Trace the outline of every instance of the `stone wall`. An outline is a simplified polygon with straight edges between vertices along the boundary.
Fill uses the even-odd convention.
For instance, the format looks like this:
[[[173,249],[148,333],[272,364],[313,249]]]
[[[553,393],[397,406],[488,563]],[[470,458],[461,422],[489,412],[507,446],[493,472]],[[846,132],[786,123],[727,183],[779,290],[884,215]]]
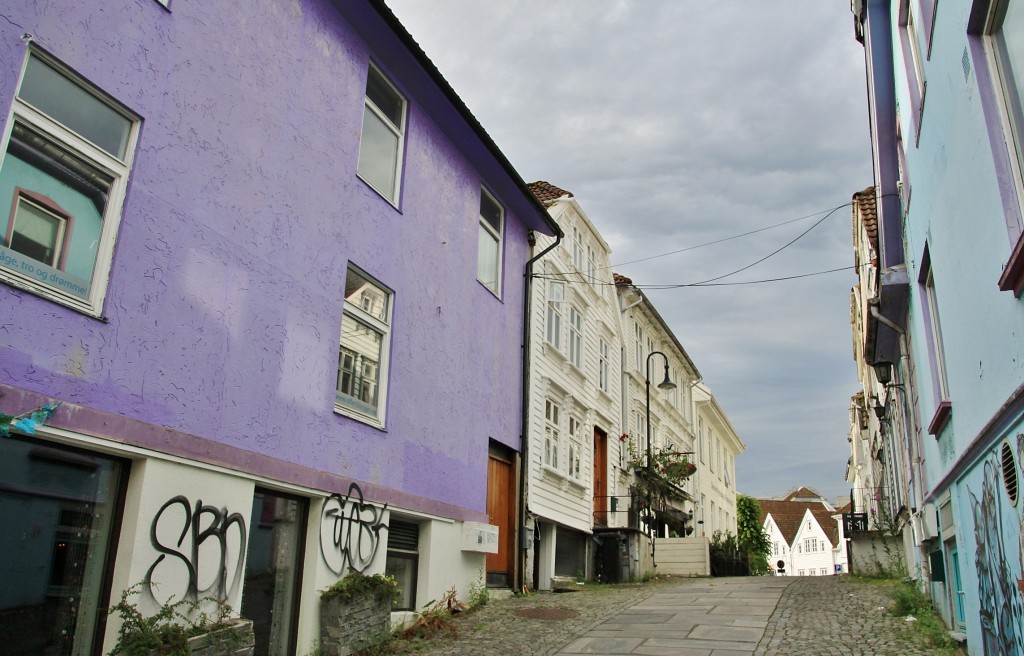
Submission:
[[[336,596],[321,600],[320,612],[321,632],[320,650],[324,656],[347,656],[360,648],[386,637],[390,630],[390,599],[382,595],[360,595],[349,601]]]

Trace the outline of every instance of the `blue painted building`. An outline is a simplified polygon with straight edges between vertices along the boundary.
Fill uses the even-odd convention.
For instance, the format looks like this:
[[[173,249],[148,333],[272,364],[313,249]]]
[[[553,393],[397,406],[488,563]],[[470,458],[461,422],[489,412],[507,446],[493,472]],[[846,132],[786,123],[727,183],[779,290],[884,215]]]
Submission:
[[[1024,120],[1019,92],[1024,79],[1024,0],[854,0],[856,38],[864,44],[878,220],[878,291],[870,303],[864,360],[878,367],[880,413],[906,436],[906,502],[900,510],[916,550],[909,573],[917,568],[952,628],[965,636],[970,654],[1024,654],[1024,580],[1023,501],[1018,499],[1024,444],[1024,221]]]

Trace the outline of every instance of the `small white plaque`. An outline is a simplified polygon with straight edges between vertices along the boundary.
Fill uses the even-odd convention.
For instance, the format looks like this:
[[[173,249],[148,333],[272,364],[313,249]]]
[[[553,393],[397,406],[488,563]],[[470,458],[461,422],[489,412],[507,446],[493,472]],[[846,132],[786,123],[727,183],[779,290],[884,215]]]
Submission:
[[[498,553],[499,526],[487,524],[480,522],[464,522],[462,529],[462,550],[489,553]]]

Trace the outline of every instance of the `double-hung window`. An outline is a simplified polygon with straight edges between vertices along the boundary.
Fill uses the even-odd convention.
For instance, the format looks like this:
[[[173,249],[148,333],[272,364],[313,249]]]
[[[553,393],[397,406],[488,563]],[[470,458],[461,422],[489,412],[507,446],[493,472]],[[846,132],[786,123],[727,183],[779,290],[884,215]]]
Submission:
[[[583,364],[582,358],[583,342],[583,320],[582,313],[573,306],[570,306],[569,315],[569,360],[576,368],[582,370]]]
[[[975,0],[968,19],[968,32],[978,38],[970,39],[986,122],[997,129],[990,129],[993,135],[1000,134],[1003,138],[991,140],[997,180],[1000,188],[1015,188],[1017,197],[1012,200],[1002,199],[1006,226],[1011,249],[1011,254],[999,279],[999,288],[1004,291],[1011,291],[1019,298],[1024,292],[1024,228],[1021,221],[1024,210],[1024,68],[1024,3],[1019,0]],[[970,72],[970,60],[965,50],[963,61],[965,80]]]
[[[584,246],[583,233],[577,228],[573,228],[573,263],[579,273],[584,273]]]
[[[498,296],[500,292],[501,254],[503,223],[503,209],[486,191],[481,190],[480,212],[478,245],[477,279],[485,286]]]
[[[599,379],[599,389],[605,392],[609,392],[610,387],[609,344],[603,337],[599,339],[599,369],[598,373]]]
[[[398,205],[407,102],[372,63],[368,73],[364,111],[357,170],[360,177],[393,204]]]
[[[559,459],[558,455],[559,445],[559,407],[555,402],[550,399],[546,399],[545,404],[545,433],[544,456],[544,464],[552,468],[557,469],[559,465]]]
[[[341,327],[336,394],[336,410],[342,413],[378,426],[383,426],[386,394],[387,366],[391,326],[392,292],[351,265],[346,276],[345,297]]]
[[[934,400],[936,405],[936,412],[928,428],[929,434],[938,435],[949,419],[951,407],[938,302],[929,252],[926,248],[922,261],[922,270],[919,282],[922,291],[923,317],[927,330],[927,343],[929,347]]]
[[[570,416],[568,421],[569,435],[568,474],[575,479],[581,479],[582,439],[581,431],[582,424],[576,417]]]
[[[915,138],[919,134],[926,88],[922,54],[917,22],[910,0],[901,0],[899,17],[900,37],[904,62],[909,85],[910,98],[913,109],[913,123],[915,131]]]
[[[12,118],[0,171],[0,207],[10,207],[6,221],[0,219],[0,280],[98,317],[101,313],[139,121],[136,115],[51,60],[31,52],[13,106]]]
[[[547,294],[548,298],[546,322],[546,340],[557,349],[561,350],[562,318],[560,305],[564,302],[565,292],[565,282],[550,280],[547,283]]]

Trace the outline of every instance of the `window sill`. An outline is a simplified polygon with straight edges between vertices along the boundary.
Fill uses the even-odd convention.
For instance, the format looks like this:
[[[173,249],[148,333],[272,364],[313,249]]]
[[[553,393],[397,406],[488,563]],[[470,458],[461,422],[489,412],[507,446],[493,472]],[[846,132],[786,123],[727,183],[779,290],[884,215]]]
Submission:
[[[567,357],[562,351],[549,341],[545,340],[542,345],[542,354],[553,359],[563,362],[568,362]]]
[[[477,278],[477,282],[493,296],[498,300],[501,301],[502,299],[501,295],[495,290],[490,287],[484,282]]]
[[[947,425],[952,415],[952,405],[950,401],[944,400],[939,403],[935,413],[928,426],[928,433],[937,437]]]
[[[34,295],[92,318],[107,322],[107,318],[102,316],[100,306],[95,307],[86,301],[80,301],[66,297],[54,291],[48,285],[39,285],[21,278],[14,275],[8,275],[0,269],[0,281],[15,289]]]
[[[1024,235],[1022,235],[1017,242],[998,282],[1000,291],[1012,291],[1016,298],[1020,298],[1024,290]]]
[[[548,478],[557,482],[560,483],[566,479],[566,475],[546,464],[542,464],[541,470],[543,477]]]
[[[336,403],[334,407],[334,413],[364,424],[385,432],[385,426],[379,419],[362,414],[345,405]]]
[[[573,363],[567,360],[563,363],[563,370],[564,372],[573,376],[581,383],[586,382],[586,377],[583,371]]]
[[[587,490],[587,486],[583,481],[570,476],[567,479],[569,486],[569,491],[577,495],[582,497]]]

